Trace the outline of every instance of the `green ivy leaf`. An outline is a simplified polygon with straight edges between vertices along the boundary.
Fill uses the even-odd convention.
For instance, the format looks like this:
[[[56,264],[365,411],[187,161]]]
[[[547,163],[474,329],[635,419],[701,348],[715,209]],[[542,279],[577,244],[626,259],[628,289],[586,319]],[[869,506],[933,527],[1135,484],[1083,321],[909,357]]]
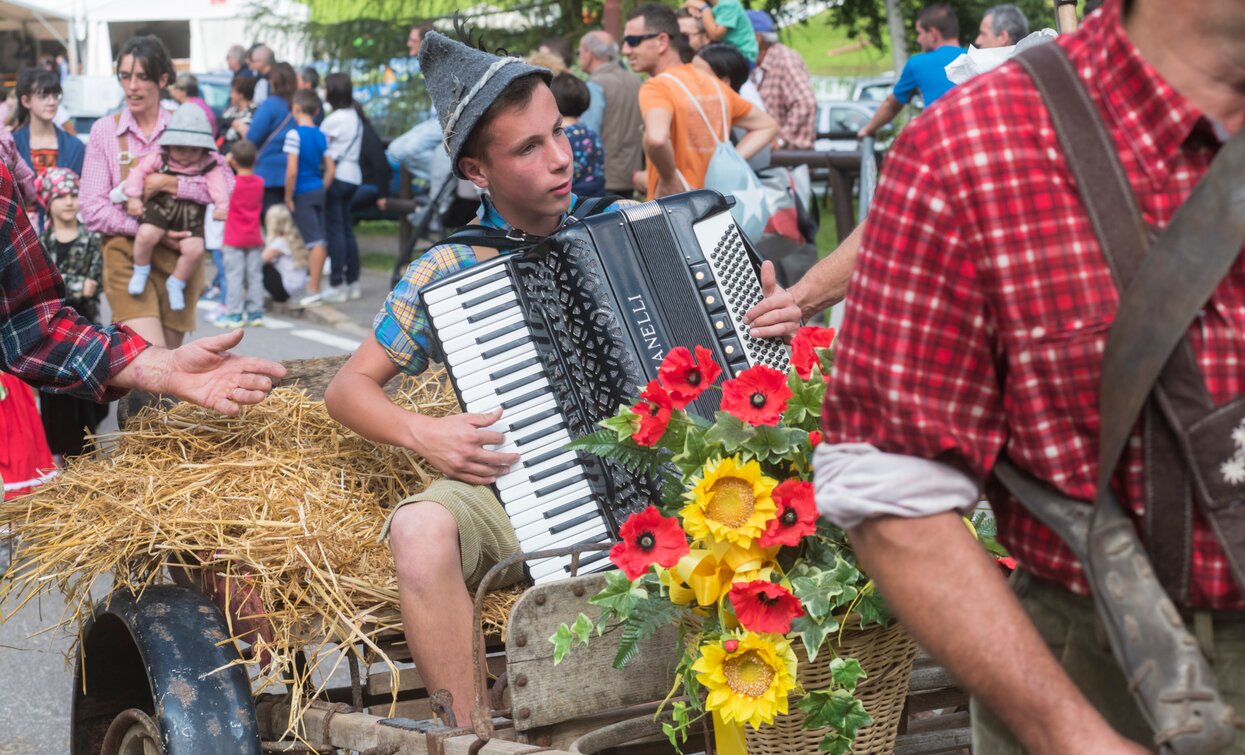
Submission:
[[[854,692],[860,680],[868,677],[857,659],[837,657],[831,662],[830,669],[832,678],[837,685]]]
[[[554,653],[553,657],[555,666],[561,663],[565,656],[569,652],[572,641],[572,633],[570,627],[564,623],[559,625],[556,631],[549,639],[554,646]]]
[[[806,713],[805,728],[814,729],[827,727],[840,737],[828,737],[823,742],[823,747],[829,742],[834,746],[839,746],[835,741],[844,738],[849,749],[859,729],[872,723],[872,719],[860,701],[856,699],[852,692],[842,688],[831,690],[816,690],[808,694],[797,703],[798,707]],[[830,749],[829,752],[847,752],[846,749]]]
[[[587,645],[595,623],[584,614],[580,613],[570,628],[570,631],[575,640],[582,644]]]
[[[616,433],[619,442],[629,439],[639,428],[639,417],[626,406],[620,406],[617,414],[599,422],[599,425]]]
[[[795,577],[791,581],[793,593],[800,598],[808,615],[814,619],[819,621],[827,617],[837,608],[856,597],[857,591],[854,586],[856,569],[839,556],[833,569],[808,569],[804,576]]]
[[[754,454],[757,459],[763,462],[770,461],[781,462],[790,457],[799,446],[801,440],[807,437],[807,433],[801,430],[775,426],[760,426],[755,429],[753,437],[744,443],[743,447]]]
[[[810,661],[815,661],[817,656],[827,637],[839,629],[839,623],[832,616],[820,621],[814,620],[808,616],[801,616],[792,621],[791,632],[800,638],[804,645]]]
[[[637,603],[648,597],[648,593],[639,582],[632,583],[622,571],[608,571],[603,574],[607,585],[598,593],[590,599],[588,603],[602,607],[603,621],[608,616],[624,621],[630,618]]]
[[[886,625],[890,619],[889,610],[881,596],[875,590],[868,590],[863,593],[853,609],[860,615],[862,628],[870,624]]]
[[[685,478],[689,477],[700,471],[710,458],[722,455],[724,450],[720,445],[709,441],[707,432],[702,430],[686,433],[682,451],[673,458],[673,462]]]
[[[718,411],[715,416],[715,423],[706,433],[706,441],[722,446],[725,454],[735,454],[753,435],[756,429],[725,411]]]
[[[788,375],[788,386],[793,395],[788,401],[784,419],[785,423],[790,426],[801,426],[806,423],[811,426],[803,429],[813,429],[820,416],[826,385],[818,368],[815,365],[808,381],[802,380],[793,368]]]

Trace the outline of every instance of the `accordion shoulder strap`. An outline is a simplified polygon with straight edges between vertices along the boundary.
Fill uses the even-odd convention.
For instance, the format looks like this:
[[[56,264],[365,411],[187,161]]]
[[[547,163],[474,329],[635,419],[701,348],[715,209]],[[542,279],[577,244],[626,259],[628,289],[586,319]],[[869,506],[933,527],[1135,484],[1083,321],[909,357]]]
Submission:
[[[530,235],[518,230],[509,231],[482,226],[476,218],[469,224],[458,229],[444,239],[442,243],[462,244],[472,246],[478,263],[504,253],[531,247],[543,240],[544,236]],[[582,198],[568,215],[567,222],[577,221],[603,212],[622,198],[615,195]]]

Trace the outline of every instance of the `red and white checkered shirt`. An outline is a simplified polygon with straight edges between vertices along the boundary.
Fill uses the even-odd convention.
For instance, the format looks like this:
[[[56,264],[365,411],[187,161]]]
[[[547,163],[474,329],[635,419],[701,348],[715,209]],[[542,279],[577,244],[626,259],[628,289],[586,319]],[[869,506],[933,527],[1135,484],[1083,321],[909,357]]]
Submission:
[[[1116,288],[1085,213],[1044,104],[1028,75],[1013,62],[949,92],[906,130],[888,156],[870,215],[836,353],[836,368],[824,408],[823,425],[827,443],[867,442],[886,452],[948,462],[981,480],[1004,449],[1016,464],[1076,499],[1091,500],[1095,489],[1099,428],[1098,393],[1105,336],[1119,302]],[[1106,123],[1146,221],[1163,228],[1207,168],[1221,142],[1207,118],[1161,78],[1123,34],[1120,0],[1110,0],[1077,34],[1060,39]],[[1188,333],[1211,395],[1218,404],[1245,392],[1245,263],[1239,259]],[[1023,566],[1037,576],[1087,593],[1081,566],[1060,540],[1013,500],[994,500],[1001,540]],[[1217,608],[1245,608],[1218,543],[1200,513],[1195,518],[1190,606]],[[1144,503],[1140,439],[1135,433],[1115,483],[1123,505],[1139,520]]]
[[[811,85],[810,75],[806,65],[799,53],[782,44],[774,44],[768,48],[752,75],[767,111],[777,122],[784,149],[812,149],[814,142],[814,119],[816,111],[816,101]]]

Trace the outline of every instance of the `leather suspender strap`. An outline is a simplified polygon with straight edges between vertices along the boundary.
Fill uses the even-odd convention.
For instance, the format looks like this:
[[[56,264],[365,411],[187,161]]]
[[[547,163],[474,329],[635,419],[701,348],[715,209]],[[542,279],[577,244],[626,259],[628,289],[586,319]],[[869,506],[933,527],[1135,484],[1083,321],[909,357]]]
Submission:
[[[1170,347],[1162,351],[1156,368],[1139,377],[1135,367],[1122,371],[1121,354],[1131,358],[1131,349],[1121,349],[1117,326],[1135,328],[1135,322],[1120,326],[1127,318],[1157,323],[1152,312],[1132,310],[1153,268],[1153,259],[1173,247],[1198,248],[1181,216],[1203,211],[1206,193],[1195,190],[1153,250],[1139,263],[1121,252],[1134,242],[1133,253],[1146,249],[1139,212],[1122,170],[1110,160],[1115,149],[1073,67],[1058,44],[1046,44],[1016,56],[1042,94],[1115,279],[1123,291],[1121,305],[1108,338],[1100,396],[1102,434],[1095,505],[1090,509],[1049,489],[1003,459],[994,473],[1031,511],[1069,543],[1084,565],[1096,606],[1116,658],[1129,681],[1140,709],[1155,731],[1155,743],[1162,751],[1185,754],[1219,752],[1235,739],[1235,714],[1223,700],[1213,673],[1152,570],[1135,530],[1111,491],[1110,482],[1131,431],[1162,368],[1199,308],[1219,281],[1222,269],[1203,291],[1174,292],[1169,277],[1147,305],[1172,297],[1197,302],[1187,318],[1162,326],[1176,333]],[[1168,315],[1176,317],[1184,308],[1168,307]],[[1206,176],[1212,175],[1222,166],[1218,159]]]
[[[120,178],[123,183],[126,179],[135,161],[134,157],[129,150],[128,135],[119,131],[122,113],[119,113],[114,116],[114,122],[118,131],[117,141],[119,150],[118,155]]]
[[[503,253],[531,247],[544,240],[544,236],[529,235],[521,231],[508,231],[482,226],[476,220],[445,238],[441,243],[451,243],[472,246],[476,254],[477,262],[481,262]],[[621,199],[617,195],[583,198],[568,215],[566,223],[577,221],[602,212]]]

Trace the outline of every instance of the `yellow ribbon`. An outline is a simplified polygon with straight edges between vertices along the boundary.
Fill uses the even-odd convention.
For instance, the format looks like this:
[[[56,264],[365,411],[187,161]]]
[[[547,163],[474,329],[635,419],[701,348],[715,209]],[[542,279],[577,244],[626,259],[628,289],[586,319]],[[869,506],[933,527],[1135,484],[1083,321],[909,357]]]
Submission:
[[[719,711],[714,710],[712,714],[715,750],[720,755],[747,755],[747,750],[744,728],[744,724],[737,722],[726,722]]]
[[[661,580],[669,588],[671,601],[680,605],[688,605],[694,601],[702,607],[717,604],[727,593],[734,582],[767,579],[775,567],[773,560],[778,548],[766,549],[754,544],[746,549],[730,543],[712,542],[709,548],[694,548],[672,568],[661,572]]]

